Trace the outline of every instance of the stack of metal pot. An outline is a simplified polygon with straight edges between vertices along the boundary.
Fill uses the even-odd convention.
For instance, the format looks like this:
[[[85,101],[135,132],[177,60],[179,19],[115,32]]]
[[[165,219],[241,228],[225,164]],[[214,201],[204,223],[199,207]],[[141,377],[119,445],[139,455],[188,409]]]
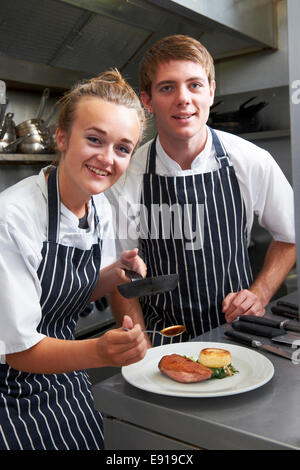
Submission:
[[[16,128],[18,139],[16,140],[18,147],[18,152],[28,154],[39,154],[46,153],[50,152],[50,135],[49,130],[41,119],[31,119],[26,121],[25,121],[16,126]]]
[[[17,145],[17,152],[25,154],[37,154],[52,153],[56,150],[53,147],[53,137],[48,126],[48,124],[56,111],[56,107],[55,105],[45,121],[42,118],[46,102],[50,93],[50,91],[47,87],[43,92],[36,118],[30,119],[22,122],[15,127],[16,131],[15,139],[11,141],[3,150],[6,153],[16,152],[15,151]]]

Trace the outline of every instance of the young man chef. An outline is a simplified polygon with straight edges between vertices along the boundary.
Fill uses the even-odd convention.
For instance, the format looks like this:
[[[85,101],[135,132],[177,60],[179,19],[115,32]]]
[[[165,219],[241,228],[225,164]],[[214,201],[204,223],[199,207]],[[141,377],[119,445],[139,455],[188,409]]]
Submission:
[[[143,298],[127,300],[116,291],[111,295],[111,303],[115,316],[129,314],[135,323],[140,323],[148,330],[158,330],[176,324],[185,324],[186,333],[172,340],[186,341],[225,322],[231,322],[241,314],[263,315],[266,306],[295,263],[293,192],[287,180],[269,153],[235,135],[211,129],[206,125],[214,98],[215,86],[213,61],[207,50],[196,40],[187,36],[176,35],[164,38],[150,48],[141,62],[139,75],[141,99],[145,108],[155,116],[158,136],[141,147],[133,157],[128,170],[106,194],[116,209],[120,251],[139,246],[147,267],[147,276],[179,273],[179,286],[171,292]],[[272,238],[261,272],[253,282],[247,249],[249,245],[254,213],[258,215],[259,224],[270,232]],[[165,344],[166,339],[155,333],[148,338],[149,345]]]

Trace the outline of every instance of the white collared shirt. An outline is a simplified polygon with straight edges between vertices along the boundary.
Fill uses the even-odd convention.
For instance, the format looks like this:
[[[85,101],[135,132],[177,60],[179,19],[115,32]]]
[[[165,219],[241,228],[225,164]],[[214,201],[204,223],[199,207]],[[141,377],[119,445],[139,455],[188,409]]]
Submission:
[[[293,190],[279,166],[269,153],[250,142],[235,135],[221,131],[216,131],[230,159],[230,163],[234,168],[237,177],[244,202],[247,216],[247,224],[248,244],[250,244],[251,234],[255,213],[258,217],[259,224],[267,230],[275,240],[295,244],[294,211]],[[120,215],[115,217],[117,221],[116,228],[119,238],[117,242],[117,254],[126,249],[131,249],[138,246],[137,228],[139,224],[139,215],[143,178],[145,172],[149,147],[152,141],[143,145],[134,155],[127,171],[105,194],[112,204],[120,209]],[[199,155],[193,160],[190,170],[182,170],[179,164],[168,156],[157,138],[156,147],[156,174],[167,176],[180,176],[205,173],[217,170],[219,166],[213,144],[211,133],[208,128],[206,145]],[[129,221],[129,227],[125,227],[125,220]]]
[[[40,304],[41,288],[37,273],[38,268],[42,259],[41,252],[43,243],[47,238],[48,212],[47,207],[47,189],[45,177],[46,167],[39,174],[25,179],[3,191],[0,195],[0,297],[1,301],[0,330],[0,355],[27,350],[45,337],[36,330],[41,318],[41,309]],[[61,205],[59,243],[64,245],[71,246],[84,250],[89,249],[93,243],[97,243],[98,235],[103,240],[101,262],[101,269],[116,260],[115,243],[111,222],[112,218],[110,205],[103,193],[93,197],[99,219],[98,229],[95,230],[93,205],[89,201],[88,208],[88,220],[89,228],[81,230],[78,226],[78,219],[65,205]]]

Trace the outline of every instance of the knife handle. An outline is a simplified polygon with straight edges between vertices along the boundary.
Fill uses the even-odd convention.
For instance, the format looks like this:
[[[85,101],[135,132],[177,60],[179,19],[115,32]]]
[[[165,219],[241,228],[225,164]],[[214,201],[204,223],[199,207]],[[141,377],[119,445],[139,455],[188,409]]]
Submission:
[[[277,328],[281,328],[282,322],[281,320],[273,320],[268,318],[251,315],[243,315],[239,317],[239,321],[257,324]],[[287,322],[289,320],[283,320]]]
[[[143,278],[140,274],[134,271],[125,269],[124,268],[125,274],[131,281],[142,280]]]
[[[224,335],[228,337],[241,343],[245,344],[249,346],[255,346],[255,342],[253,342],[253,338],[250,336],[244,333],[236,331],[230,330],[226,330],[224,333]]]
[[[276,315],[282,316],[293,319],[297,319],[299,318],[299,314],[295,311],[284,308],[273,306],[275,307],[271,307],[271,311]]]
[[[279,306],[286,307],[298,312],[299,310],[298,305],[290,302],[282,301],[278,300],[280,301],[277,301],[277,305]]]
[[[282,335],[286,334],[286,332],[287,331],[276,328],[267,327],[267,326],[244,322],[238,321],[234,321],[232,324],[232,328],[238,331],[240,331],[260,336],[271,338]]]

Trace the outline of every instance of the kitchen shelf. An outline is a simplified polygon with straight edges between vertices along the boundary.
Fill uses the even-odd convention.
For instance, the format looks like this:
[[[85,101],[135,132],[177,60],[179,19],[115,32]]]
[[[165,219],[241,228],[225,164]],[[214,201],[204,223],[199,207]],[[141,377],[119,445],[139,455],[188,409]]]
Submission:
[[[5,154],[1,153],[0,156],[0,164],[31,164],[48,163],[52,162],[55,158],[55,154]]]

